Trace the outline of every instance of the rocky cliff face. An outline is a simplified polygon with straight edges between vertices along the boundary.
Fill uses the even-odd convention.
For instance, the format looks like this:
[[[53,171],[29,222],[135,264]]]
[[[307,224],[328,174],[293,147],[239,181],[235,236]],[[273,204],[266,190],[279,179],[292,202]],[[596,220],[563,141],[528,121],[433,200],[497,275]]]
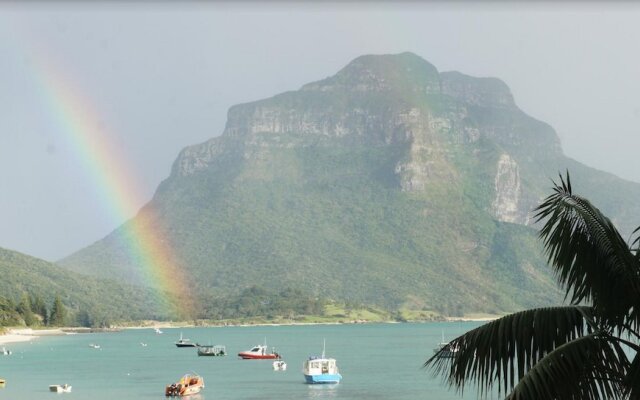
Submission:
[[[526,214],[523,222],[523,216],[519,211],[519,207],[521,192],[521,184],[517,162],[507,154],[502,154],[499,159],[497,165],[497,170],[494,182],[495,198],[492,204],[492,212],[496,219],[500,221],[515,223],[517,222],[522,223],[526,221]]]
[[[204,144],[188,147],[181,152],[175,164],[173,173],[178,176],[186,176],[191,175],[199,171],[207,168],[210,162],[221,154],[223,150],[219,140],[214,139],[208,141]]]
[[[557,293],[531,224],[531,211],[549,191],[549,178],[568,168],[576,185],[617,221],[631,221],[640,211],[632,199],[640,198],[640,187],[590,169],[564,157],[554,129],[519,110],[506,83],[494,78],[475,78],[456,72],[442,72],[413,53],[359,57],[333,76],[270,98],[231,107],[223,135],[183,150],[148,207],[164,218],[167,245],[171,245],[193,280],[192,291],[203,298],[234,293],[254,284],[273,288],[294,287],[329,298],[393,307],[417,303],[444,313],[467,311],[506,311],[555,301]],[[107,238],[63,261],[70,268],[111,276],[136,268],[136,259],[127,260],[126,248],[116,246],[126,230],[118,229]]]
[[[174,175],[185,176],[207,169],[209,164],[232,148],[242,152],[247,159],[258,153],[257,148],[286,148],[341,145],[358,146],[404,146],[406,150],[393,167],[399,189],[406,192],[426,191],[431,183],[456,182],[460,179],[458,169],[451,155],[453,148],[467,152],[472,157],[486,147],[484,142],[490,141],[498,148],[492,149],[497,160],[487,173],[494,180],[492,200],[483,205],[498,221],[526,223],[531,206],[541,195],[527,192],[529,188],[520,186],[517,158],[532,156],[521,147],[531,145],[531,152],[559,153],[559,141],[553,130],[527,116],[518,109],[507,85],[496,78],[475,78],[456,72],[439,73],[433,65],[410,53],[390,57],[364,56],[356,59],[333,77],[305,85],[298,91],[285,93],[265,100],[234,106],[229,110],[227,124],[222,136],[184,150],[174,165]],[[514,151],[506,159],[499,147]]]
[[[502,81],[495,78],[478,78],[465,75],[455,71],[441,73],[442,89],[441,94],[452,97],[464,104],[474,106],[498,108],[515,109],[516,107],[513,97],[507,85]]]

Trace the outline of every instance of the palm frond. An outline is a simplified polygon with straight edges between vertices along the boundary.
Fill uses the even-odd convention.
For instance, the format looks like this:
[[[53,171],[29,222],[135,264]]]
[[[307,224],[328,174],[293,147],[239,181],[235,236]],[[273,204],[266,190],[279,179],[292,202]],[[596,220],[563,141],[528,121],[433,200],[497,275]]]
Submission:
[[[618,322],[629,317],[630,308],[639,306],[640,281],[638,260],[610,220],[587,200],[572,193],[569,173],[565,179],[560,176],[560,184],[555,185],[553,194],[547,197],[536,210],[536,221],[545,221],[540,233],[549,261],[553,267],[559,282],[566,290],[565,294],[573,304],[590,301],[596,309],[597,313],[610,320]]]
[[[626,395],[627,393],[629,399],[640,399],[640,352],[636,352],[636,354],[630,366],[625,382],[627,390]]]
[[[532,309],[508,315],[470,331],[450,342],[451,346],[459,350],[453,358],[443,358],[436,354],[424,363],[424,367],[432,370],[435,375],[443,375],[448,384],[460,391],[470,382],[476,383],[481,394],[486,394],[497,386],[498,392],[506,394],[515,386],[516,381],[520,380],[539,361],[550,352],[566,343],[592,331],[592,308],[581,306],[566,306]]]
[[[574,340],[559,347],[544,357],[521,379],[506,399],[510,400],[565,399],[620,399],[625,398],[625,376],[629,368],[629,362],[619,342],[604,332],[597,332]]]
[[[633,231],[632,236],[632,238],[634,234],[638,236],[632,242],[631,246],[632,250],[635,254],[636,259],[640,260],[640,226]]]

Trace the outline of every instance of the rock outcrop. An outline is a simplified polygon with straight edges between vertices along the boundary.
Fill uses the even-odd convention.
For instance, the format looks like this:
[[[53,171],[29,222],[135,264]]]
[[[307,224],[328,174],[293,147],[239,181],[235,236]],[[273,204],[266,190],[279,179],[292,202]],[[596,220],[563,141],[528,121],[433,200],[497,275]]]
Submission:
[[[521,192],[521,184],[518,166],[517,162],[507,154],[502,154],[499,159],[497,165],[494,183],[495,191],[495,198],[492,204],[492,212],[496,219],[500,221],[514,223],[518,222],[523,223],[519,207]]]

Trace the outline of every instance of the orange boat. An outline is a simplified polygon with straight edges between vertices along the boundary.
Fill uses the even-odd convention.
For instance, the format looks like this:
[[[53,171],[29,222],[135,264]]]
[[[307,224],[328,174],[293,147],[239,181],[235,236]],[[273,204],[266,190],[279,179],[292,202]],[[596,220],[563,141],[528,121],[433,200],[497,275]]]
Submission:
[[[203,378],[197,375],[185,374],[178,382],[166,386],[165,391],[165,396],[169,397],[172,396],[186,396],[196,394],[198,393],[205,387]]]

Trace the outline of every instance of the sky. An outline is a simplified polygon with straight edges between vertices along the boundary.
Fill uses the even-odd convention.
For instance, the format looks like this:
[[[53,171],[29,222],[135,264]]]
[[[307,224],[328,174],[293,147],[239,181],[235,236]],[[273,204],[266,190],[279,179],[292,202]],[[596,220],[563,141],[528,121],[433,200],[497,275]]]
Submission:
[[[476,77],[499,77],[509,85],[520,109],[556,128],[566,155],[590,166],[639,183],[640,59],[636,46],[640,41],[640,4],[601,2],[522,3],[492,2],[238,2],[95,2],[0,2],[0,194],[0,246],[54,262],[106,236],[150,200],[159,183],[168,177],[180,149],[222,134],[229,106],[275,95],[332,75],[359,55],[415,52],[442,71],[456,70]]]

